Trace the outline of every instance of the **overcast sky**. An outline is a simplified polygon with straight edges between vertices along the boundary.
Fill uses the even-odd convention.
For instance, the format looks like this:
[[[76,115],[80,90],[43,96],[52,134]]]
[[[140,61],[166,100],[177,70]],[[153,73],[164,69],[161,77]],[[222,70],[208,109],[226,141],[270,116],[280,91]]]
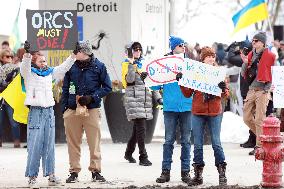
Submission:
[[[197,16],[191,19],[190,18],[190,23],[184,24],[184,26],[179,25],[176,34],[183,38],[191,44],[195,44],[195,42],[199,42],[202,45],[210,45],[214,42],[218,42],[229,43],[236,40],[244,40],[246,34],[250,34],[254,30],[254,26],[246,28],[242,30],[236,34],[232,35],[233,27],[233,23],[231,18],[235,12],[230,12],[230,9],[228,7],[228,3],[232,3],[232,1],[224,1],[224,4],[217,6],[213,4],[206,7],[199,8],[201,13]],[[10,35],[12,31],[13,24],[16,17],[18,8],[21,1],[22,3],[20,14],[19,26],[20,28],[22,41],[24,41],[27,35],[25,11],[28,9],[38,9],[38,0],[13,0],[8,0],[9,4],[6,1],[5,6],[0,6],[0,18],[1,22],[0,33],[2,35]],[[176,0],[177,13],[176,18],[180,17],[183,12],[185,0]],[[248,0],[242,0],[243,3],[248,2]],[[213,0],[210,2],[214,2]]]

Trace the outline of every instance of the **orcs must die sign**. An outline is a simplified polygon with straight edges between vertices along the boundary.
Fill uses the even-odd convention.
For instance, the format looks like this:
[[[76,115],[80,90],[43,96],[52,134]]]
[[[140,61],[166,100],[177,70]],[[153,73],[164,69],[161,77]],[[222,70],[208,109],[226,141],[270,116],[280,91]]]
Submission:
[[[26,14],[27,16],[27,39],[31,44],[31,50],[71,50],[75,48],[75,45],[78,40],[77,21],[77,12],[74,10],[27,10]]]

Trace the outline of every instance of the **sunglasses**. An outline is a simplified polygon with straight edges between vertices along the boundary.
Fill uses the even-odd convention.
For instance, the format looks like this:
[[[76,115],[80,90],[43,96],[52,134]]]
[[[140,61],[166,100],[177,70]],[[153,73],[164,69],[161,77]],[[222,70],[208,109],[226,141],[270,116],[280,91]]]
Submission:
[[[257,43],[259,40],[258,39],[254,39],[251,41]]]
[[[137,49],[133,49],[134,52],[141,51],[143,50],[139,48],[135,48]]]
[[[13,58],[13,56],[11,55],[6,55],[3,57],[9,58]]]
[[[183,43],[177,46],[181,47],[184,47],[184,43]]]

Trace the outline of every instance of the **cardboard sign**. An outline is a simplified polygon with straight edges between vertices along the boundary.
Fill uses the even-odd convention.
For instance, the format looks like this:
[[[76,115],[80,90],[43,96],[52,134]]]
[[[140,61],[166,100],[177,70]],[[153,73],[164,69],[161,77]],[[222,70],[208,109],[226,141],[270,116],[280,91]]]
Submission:
[[[204,63],[189,59],[185,59],[182,69],[183,76],[181,80],[179,81],[179,85],[183,86],[203,92],[214,95],[219,96],[221,96],[222,91],[221,90],[218,86],[219,82],[224,81],[225,79],[226,74],[226,70],[224,68],[216,66],[212,66]]]
[[[27,39],[31,44],[31,51],[40,50],[71,50],[75,48],[75,45],[78,40],[77,21],[77,12],[72,10],[26,10],[27,22]]]
[[[70,55],[73,52],[69,50],[51,50],[53,51],[48,51],[47,58],[48,66],[53,67],[57,66],[64,62]]]
[[[173,82],[176,82],[176,74],[181,71],[184,60],[182,57],[173,55],[172,56],[168,56],[150,61],[149,63],[145,62],[143,65],[144,70],[148,73],[148,77],[145,80],[145,86],[147,86],[147,87],[160,85]]]
[[[273,66],[272,69],[272,84],[274,85],[273,96],[273,104],[274,108],[284,108],[284,66]]]

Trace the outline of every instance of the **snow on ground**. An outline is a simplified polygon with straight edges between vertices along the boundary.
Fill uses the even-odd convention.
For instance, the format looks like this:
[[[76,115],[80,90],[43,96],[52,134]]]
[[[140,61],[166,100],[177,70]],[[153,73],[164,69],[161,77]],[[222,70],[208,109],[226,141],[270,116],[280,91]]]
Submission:
[[[243,118],[231,112],[224,112],[223,116],[221,132],[221,142],[239,143],[243,143],[244,142],[248,139],[249,133],[249,129],[247,125],[243,122]]]

